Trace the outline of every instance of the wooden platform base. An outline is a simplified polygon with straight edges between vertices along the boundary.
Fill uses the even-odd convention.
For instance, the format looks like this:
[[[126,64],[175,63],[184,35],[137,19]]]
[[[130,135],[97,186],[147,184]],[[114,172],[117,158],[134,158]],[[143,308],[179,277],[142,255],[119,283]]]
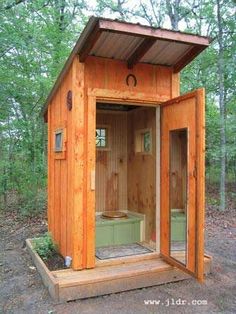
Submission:
[[[48,288],[50,294],[55,301],[66,301],[85,298],[102,295],[145,287],[158,285],[166,283],[178,281],[191,278],[188,274],[168,264],[155,254],[146,255],[144,259],[140,260],[142,257],[131,258],[121,263],[101,264],[94,269],[78,271],[74,271],[70,269],[55,271],[49,271],[37,253],[32,250],[31,240],[26,240],[27,247],[32,258],[41,276],[44,283]],[[211,266],[211,257],[207,256],[205,258],[205,272],[206,276],[210,272]]]

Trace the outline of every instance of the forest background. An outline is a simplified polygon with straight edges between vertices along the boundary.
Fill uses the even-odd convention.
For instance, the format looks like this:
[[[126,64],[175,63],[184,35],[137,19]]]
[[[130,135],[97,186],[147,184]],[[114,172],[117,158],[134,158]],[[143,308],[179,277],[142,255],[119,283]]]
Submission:
[[[227,210],[227,199],[236,201],[236,101],[235,86],[236,76],[235,72],[236,56],[236,3],[232,0],[93,0],[89,1],[79,0],[0,0],[0,164],[0,209],[10,210],[17,207],[22,215],[30,215],[42,212],[46,206],[47,130],[42,118],[41,111],[45,100],[79,35],[91,15],[106,17],[154,26],[189,32],[214,38],[210,47],[206,50],[181,72],[181,93],[195,89],[202,86],[206,88],[206,179],[207,189],[214,187],[214,197],[207,196],[207,202],[219,210]]]

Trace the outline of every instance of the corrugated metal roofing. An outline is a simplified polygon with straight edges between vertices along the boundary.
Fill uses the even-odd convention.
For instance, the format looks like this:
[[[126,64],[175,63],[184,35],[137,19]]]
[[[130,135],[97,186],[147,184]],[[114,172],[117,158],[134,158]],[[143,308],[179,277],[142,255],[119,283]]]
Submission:
[[[127,60],[128,58],[132,53],[139,45],[143,40],[142,38],[133,36],[113,33],[105,32],[104,30],[92,49],[89,54],[90,55],[109,58],[123,60]]]
[[[126,61],[130,58],[133,53],[139,46],[144,40],[144,38],[138,36],[134,36],[123,34],[119,34],[103,31],[94,46],[90,51],[89,55],[100,57],[109,58]],[[185,54],[192,46],[183,43],[173,42],[161,40],[157,40],[156,42],[146,53],[140,60],[139,62],[171,66],[175,64],[183,54]]]
[[[140,62],[158,64],[166,65],[170,66],[175,64],[179,59],[182,56],[191,48],[191,45],[188,45],[183,43],[171,42],[159,40],[156,41],[156,42],[150,49],[140,60]]]

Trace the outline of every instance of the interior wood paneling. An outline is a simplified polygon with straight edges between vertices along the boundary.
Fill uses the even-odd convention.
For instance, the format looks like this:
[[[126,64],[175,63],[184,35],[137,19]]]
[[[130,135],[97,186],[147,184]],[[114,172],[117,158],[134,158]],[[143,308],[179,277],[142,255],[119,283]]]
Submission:
[[[146,240],[150,240],[155,231],[156,211],[156,112],[155,108],[138,108],[128,113],[128,166],[127,164],[128,172],[127,180],[128,184],[128,209],[137,212],[142,213],[146,215]],[[135,153],[135,133],[142,129],[151,129],[152,135],[152,152],[149,154],[139,153]]]
[[[97,148],[96,151],[96,211],[115,210],[127,210],[127,112],[113,113],[108,113],[100,111],[96,116],[96,123],[97,127],[104,126],[108,128],[108,148],[104,150]]]

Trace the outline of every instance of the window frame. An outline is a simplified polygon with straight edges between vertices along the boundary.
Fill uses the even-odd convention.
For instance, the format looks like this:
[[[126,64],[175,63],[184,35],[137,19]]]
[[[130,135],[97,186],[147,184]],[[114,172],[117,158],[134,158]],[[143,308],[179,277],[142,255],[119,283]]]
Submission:
[[[66,146],[67,136],[66,127],[64,126],[60,126],[56,128],[53,133],[53,138],[52,142],[53,144],[53,148],[54,158],[57,159],[66,159]],[[57,134],[61,134],[61,144],[60,148],[57,148],[56,145],[56,138]]]
[[[62,128],[55,130],[54,135],[54,151],[55,153],[59,153],[63,151],[63,143],[64,133]],[[61,135],[60,143],[60,147],[57,147],[57,135],[61,134],[59,135]]]

